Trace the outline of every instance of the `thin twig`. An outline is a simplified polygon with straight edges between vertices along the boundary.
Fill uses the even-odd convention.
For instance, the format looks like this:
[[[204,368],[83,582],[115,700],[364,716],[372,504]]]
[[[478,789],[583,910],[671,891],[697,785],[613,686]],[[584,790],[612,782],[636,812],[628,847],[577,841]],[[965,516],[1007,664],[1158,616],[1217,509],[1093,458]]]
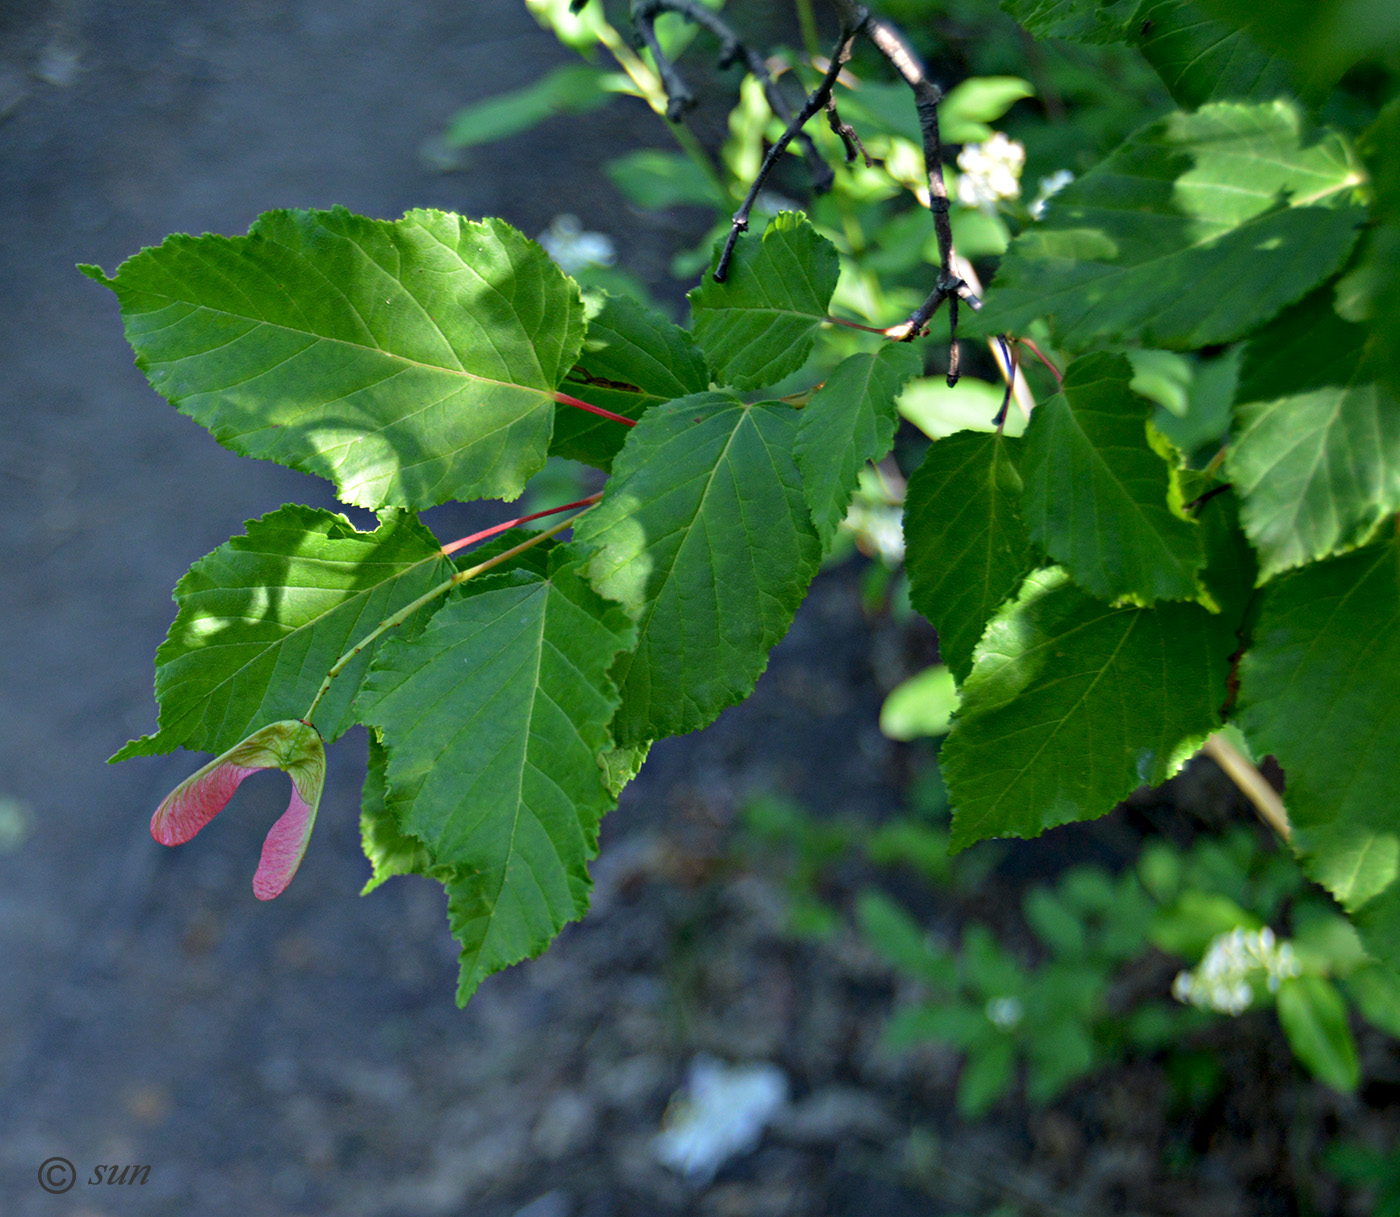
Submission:
[[[754,181],[739,208],[734,214],[731,229],[713,275],[715,281],[724,282],[738,236],[748,228],[749,217],[755,202],[768,176],[791,141],[814,115],[824,107],[839,74],[849,56],[855,33],[843,28],[822,81],[808,97],[801,110],[791,120],[782,134],[769,150]]]
[[[1286,842],[1290,842],[1292,830],[1286,809],[1280,797],[1252,762],[1222,735],[1217,733],[1207,739],[1201,751],[1212,759],[1250,801],[1262,819]]]
[[[858,155],[862,157],[867,168],[873,168],[873,162],[855,130],[852,126],[840,119],[834,93],[827,98],[826,107],[829,128],[842,140],[845,156],[845,160],[848,165],[853,163]]]

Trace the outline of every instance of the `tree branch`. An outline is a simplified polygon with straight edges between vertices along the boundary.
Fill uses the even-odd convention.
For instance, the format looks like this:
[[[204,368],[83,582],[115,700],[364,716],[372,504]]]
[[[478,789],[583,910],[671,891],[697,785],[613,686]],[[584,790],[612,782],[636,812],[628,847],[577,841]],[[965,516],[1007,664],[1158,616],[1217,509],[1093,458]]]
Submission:
[[[667,118],[676,122],[696,101],[684,79],[662,51],[654,29],[655,18],[666,12],[674,13],[713,34],[720,43],[719,67],[723,69],[741,61],[760,84],[770,108],[780,122],[792,123],[792,110],[772,76],[763,57],[747,46],[718,14],[694,0],[633,0],[631,14],[633,24],[652,54],[668,97]],[[803,133],[804,156],[817,193],[826,193],[834,183],[834,175],[809,138]]]

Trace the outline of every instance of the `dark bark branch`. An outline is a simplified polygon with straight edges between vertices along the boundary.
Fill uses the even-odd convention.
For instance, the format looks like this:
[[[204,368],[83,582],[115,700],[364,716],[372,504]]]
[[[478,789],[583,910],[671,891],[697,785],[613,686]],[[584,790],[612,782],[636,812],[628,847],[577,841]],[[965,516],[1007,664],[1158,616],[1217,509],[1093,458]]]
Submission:
[[[929,77],[917,54],[894,25],[872,15],[866,7],[852,0],[833,0],[843,25],[868,38],[912,90],[920,125],[929,199],[939,253],[939,273],[933,292],[907,319],[902,337],[907,341],[926,332],[928,322],[945,299],[950,301],[950,352],[948,384],[955,384],[959,374],[959,348],[957,338],[957,301],[963,300],[976,310],[981,304],[955,270],[948,194],[942,167],[942,149],[937,110],[943,92]]]
[[[739,234],[747,230],[751,210],[768,176],[789,144],[811,118],[828,103],[837,77],[849,56],[854,34],[843,27],[832,55],[828,69],[822,81],[808,97],[801,110],[791,119],[783,133],[769,150],[753,183],[733,218],[731,229],[713,275],[715,281],[723,283]]]
[[[667,117],[676,122],[695,102],[681,74],[662,52],[654,30],[655,19],[666,11],[677,14],[714,35],[720,44],[719,66],[723,69],[742,61],[761,86],[770,108],[779,121],[789,125],[793,117],[792,110],[772,76],[763,57],[746,45],[719,15],[694,0],[632,0],[632,21],[654,58],[668,98]],[[809,138],[802,134],[804,155],[816,193],[826,193],[834,183],[834,175]]]

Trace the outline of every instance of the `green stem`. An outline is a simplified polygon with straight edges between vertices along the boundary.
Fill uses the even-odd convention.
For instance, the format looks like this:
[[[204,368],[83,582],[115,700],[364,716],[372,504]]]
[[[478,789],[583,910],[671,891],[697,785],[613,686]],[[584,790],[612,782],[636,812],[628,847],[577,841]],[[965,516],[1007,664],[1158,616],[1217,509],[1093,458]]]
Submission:
[[[452,577],[438,585],[384,619],[368,634],[338,658],[329,670],[310,706],[301,721],[311,726],[316,709],[334,680],[355,657],[385,633],[401,624],[420,608],[459,585],[560,533],[571,527],[586,512],[579,512],[503,552],[475,566],[456,572]]]

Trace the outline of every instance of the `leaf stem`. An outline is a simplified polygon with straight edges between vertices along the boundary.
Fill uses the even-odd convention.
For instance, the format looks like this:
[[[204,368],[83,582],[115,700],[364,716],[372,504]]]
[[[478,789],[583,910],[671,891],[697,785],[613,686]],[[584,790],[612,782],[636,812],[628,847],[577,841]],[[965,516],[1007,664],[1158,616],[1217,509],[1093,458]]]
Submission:
[[[555,392],[552,396],[557,403],[567,405],[631,427],[636,426],[636,421],[560,392]]]
[[[467,546],[489,538],[524,523],[553,514],[579,507],[590,506],[601,498],[601,491],[581,500],[527,515],[495,525],[443,546],[440,552],[444,555],[448,555]]]
[[[334,680],[355,657],[385,633],[401,624],[420,608],[459,585],[501,564],[515,556],[570,528],[585,512],[579,512],[519,544],[476,565],[460,571],[381,621],[374,629],[338,658],[331,667],[301,721],[311,726],[316,709]]]

